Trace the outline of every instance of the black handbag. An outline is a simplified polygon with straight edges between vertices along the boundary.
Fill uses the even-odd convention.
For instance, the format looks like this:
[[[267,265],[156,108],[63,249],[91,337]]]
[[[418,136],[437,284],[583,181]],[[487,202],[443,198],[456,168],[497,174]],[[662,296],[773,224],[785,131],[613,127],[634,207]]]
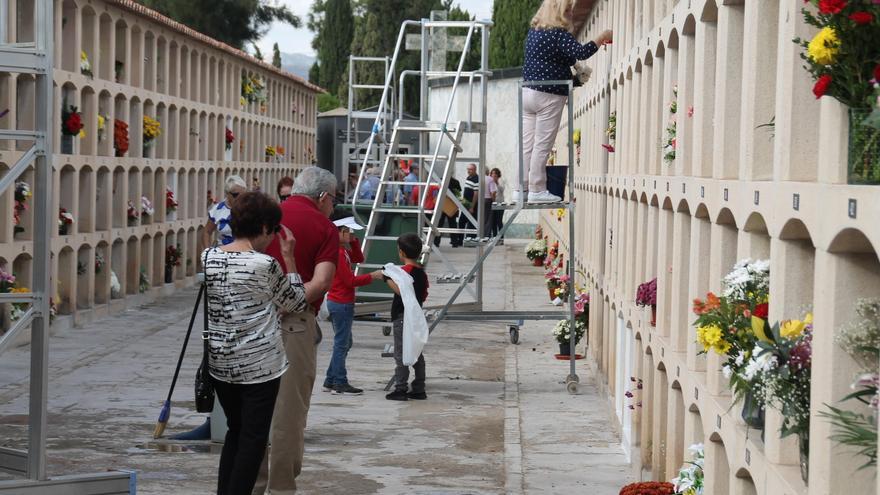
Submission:
[[[196,373],[194,385],[196,409],[198,413],[207,413],[212,412],[214,404],[214,398],[215,394],[213,382],[209,372],[209,368],[208,322],[208,310],[207,275],[206,263],[207,255],[203,263],[203,268],[205,272],[205,280],[202,282],[205,288],[202,292],[204,296],[204,305],[203,309],[204,317],[204,327],[202,335],[203,345],[203,357],[200,365]]]

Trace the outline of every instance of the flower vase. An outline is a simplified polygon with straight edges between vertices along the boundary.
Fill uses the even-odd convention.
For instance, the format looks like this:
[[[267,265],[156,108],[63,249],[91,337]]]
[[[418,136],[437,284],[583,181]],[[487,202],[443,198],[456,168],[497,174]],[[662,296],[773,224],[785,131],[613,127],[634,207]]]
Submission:
[[[549,297],[551,302],[556,299],[556,288],[554,287],[552,288],[548,288]]]
[[[543,266],[545,258],[543,257],[537,257],[532,260],[533,266],[539,267]]]
[[[75,136],[71,135],[63,134],[62,133],[60,146],[61,148],[61,153],[70,155],[74,153],[73,152],[74,140]]]
[[[741,415],[745,424],[752,428],[759,429],[763,429],[764,425],[764,409],[758,403],[751,391],[745,393],[743,400],[743,407]]]
[[[172,283],[173,281],[173,276],[174,266],[172,265],[166,265],[165,267],[164,280],[166,284]]]
[[[63,236],[68,234],[68,224],[63,224],[59,225],[59,235]]]
[[[559,343],[559,354],[565,356],[569,356],[571,353],[571,349],[570,344],[571,343],[568,342],[564,343]]]
[[[848,183],[853,184],[880,184],[880,130],[864,122],[873,110],[855,109],[849,109],[848,172]]]
[[[650,325],[652,326],[656,326],[656,305],[651,305],[651,316]]]
[[[799,465],[802,479],[806,485],[808,483],[809,465],[809,431],[798,433],[799,447],[799,457],[800,455]]]

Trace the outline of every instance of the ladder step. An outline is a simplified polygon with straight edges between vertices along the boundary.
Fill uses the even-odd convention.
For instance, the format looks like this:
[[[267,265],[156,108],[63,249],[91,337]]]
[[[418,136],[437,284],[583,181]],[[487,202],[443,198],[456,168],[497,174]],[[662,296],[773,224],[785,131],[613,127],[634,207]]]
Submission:
[[[573,206],[573,203],[566,201],[560,201],[562,202],[542,203],[526,203],[522,205],[522,209],[527,210],[534,210],[557,209],[563,208],[564,209],[568,209]],[[494,210],[510,210],[519,208],[519,203],[511,202],[506,202],[504,203],[493,203],[492,208]]]
[[[441,234],[478,234],[478,231],[475,229],[457,228],[453,228],[445,227],[443,228],[437,228],[436,231]],[[428,232],[432,230],[430,227],[425,227],[422,231]]]
[[[430,154],[419,154],[393,153],[387,155],[388,157],[395,158],[411,159],[430,160],[434,159],[434,155]],[[449,156],[445,155],[437,155],[437,160],[447,160]]]
[[[373,208],[372,211],[380,213],[418,213],[422,210],[416,207],[380,207],[378,208]],[[426,214],[433,214],[434,210],[426,209],[422,211]]]
[[[438,182],[417,182],[395,181],[383,181],[382,184],[389,185],[397,185],[418,186],[431,185],[435,185],[439,186],[441,184]]]
[[[394,357],[394,345],[390,343],[389,344],[385,344],[384,348],[381,354],[381,357],[385,358],[386,357]]]
[[[383,85],[378,85],[360,84],[356,84],[351,86],[352,88],[357,89],[373,89],[384,90],[385,86]]]
[[[457,284],[461,283],[462,279],[464,278],[464,274],[447,274],[436,277],[436,283],[441,284]],[[469,283],[475,281],[475,275],[472,275],[469,279]]]
[[[370,235],[366,235],[365,238],[366,239],[377,241],[397,241],[399,237],[393,236],[388,236]]]
[[[398,120],[394,128],[399,131],[413,131],[436,132],[441,132],[443,124],[440,122],[427,121],[411,120]],[[446,124],[446,132],[454,132],[455,129],[454,125]]]
[[[380,269],[384,268],[385,264],[365,263],[361,263],[357,265],[359,268],[376,269]]]
[[[35,140],[41,135],[35,131],[19,130],[0,130],[0,140]]]

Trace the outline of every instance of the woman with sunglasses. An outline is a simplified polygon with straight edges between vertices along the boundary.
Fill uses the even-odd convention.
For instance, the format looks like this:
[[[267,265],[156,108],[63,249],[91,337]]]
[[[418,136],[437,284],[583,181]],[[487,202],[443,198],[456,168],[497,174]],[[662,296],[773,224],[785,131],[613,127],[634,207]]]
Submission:
[[[227,245],[234,241],[234,235],[231,228],[231,222],[232,210],[237,198],[247,190],[247,186],[244,180],[238,175],[230,175],[225,182],[225,199],[209,209],[208,216],[208,220],[205,226],[202,237],[203,247],[206,248],[213,245],[213,236],[216,231],[219,235],[219,240],[221,245]]]
[[[276,191],[278,195],[280,202],[284,202],[289,196],[290,198],[294,183],[293,178],[286,176],[280,179],[277,185]]]
[[[241,192],[232,204],[230,225],[234,241],[222,246],[206,249],[202,256],[207,294],[209,369],[219,401],[227,418],[228,430],[219,463],[217,494],[250,494],[256,481],[268,441],[273,412],[282,375],[288,370],[289,364],[282,339],[281,314],[301,312],[307,308],[306,291],[302,280],[296,269],[294,250],[296,242],[290,230],[280,225],[282,213],[277,202],[261,192]],[[276,236],[279,240],[281,258],[287,266],[287,275],[278,261],[263,252]]]

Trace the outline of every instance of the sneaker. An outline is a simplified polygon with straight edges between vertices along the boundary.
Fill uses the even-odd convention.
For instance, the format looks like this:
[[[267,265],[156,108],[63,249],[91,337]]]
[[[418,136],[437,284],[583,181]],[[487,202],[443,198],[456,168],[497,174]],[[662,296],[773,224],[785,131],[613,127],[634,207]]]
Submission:
[[[386,395],[386,400],[404,401],[408,401],[408,393],[404,390],[396,390]]]
[[[530,192],[528,196],[528,203],[549,203],[560,202],[563,200],[560,197],[552,194],[548,191],[544,191],[540,192]]]
[[[408,392],[407,395],[408,399],[417,400],[426,400],[427,396],[425,392]]]
[[[516,191],[516,190],[512,192],[512,197],[511,199],[512,203],[518,203],[522,201],[522,199],[523,193],[520,191]],[[526,191],[525,194],[528,195],[528,191]]]
[[[330,384],[325,382],[322,387],[322,391],[325,392],[332,392],[334,387],[334,385]]]
[[[349,384],[344,384],[340,385],[338,384],[334,386],[332,391],[333,395],[361,395],[363,392],[363,390],[352,386]]]

